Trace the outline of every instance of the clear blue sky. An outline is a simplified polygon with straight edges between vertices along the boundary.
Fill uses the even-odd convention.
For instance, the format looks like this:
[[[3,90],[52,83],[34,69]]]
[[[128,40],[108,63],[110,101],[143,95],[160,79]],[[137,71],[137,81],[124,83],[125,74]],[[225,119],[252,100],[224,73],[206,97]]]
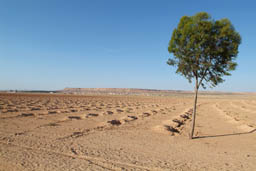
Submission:
[[[249,1],[219,0],[205,0],[191,1],[183,0],[177,1],[161,0],[75,0],[1,0],[0,5],[0,19],[1,23],[0,30],[0,89],[40,89],[51,90],[62,89],[66,87],[76,87],[137,88],[193,90],[193,85],[179,75],[175,75],[175,68],[171,68],[165,63],[170,55],[167,50],[172,31],[177,25],[181,17],[185,15],[193,15],[198,12],[204,11],[209,13],[214,19],[229,18],[242,38],[242,43],[239,48],[239,53],[237,61],[239,65],[236,71],[232,72],[232,76],[226,78],[226,82],[211,90],[232,91],[256,91],[256,59],[255,54],[256,46],[255,42],[256,38],[255,30],[256,4],[253,0]]]

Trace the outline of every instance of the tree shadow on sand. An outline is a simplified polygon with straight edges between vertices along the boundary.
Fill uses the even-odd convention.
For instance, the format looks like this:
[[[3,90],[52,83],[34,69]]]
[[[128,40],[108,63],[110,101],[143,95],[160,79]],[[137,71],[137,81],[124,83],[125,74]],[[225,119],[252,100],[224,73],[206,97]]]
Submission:
[[[203,136],[199,136],[192,138],[195,139],[208,138],[221,137],[230,136],[241,135],[254,133],[256,130],[256,129],[254,129],[248,132],[236,133],[229,134],[215,135]]]

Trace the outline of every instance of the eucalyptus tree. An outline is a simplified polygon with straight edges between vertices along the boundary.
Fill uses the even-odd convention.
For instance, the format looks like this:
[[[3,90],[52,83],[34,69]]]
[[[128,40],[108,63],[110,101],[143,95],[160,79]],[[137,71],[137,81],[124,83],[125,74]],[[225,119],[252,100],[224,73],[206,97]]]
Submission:
[[[241,37],[229,20],[226,18],[218,20],[213,20],[207,12],[201,12],[191,16],[183,16],[180,20],[178,27],[174,29],[169,43],[168,50],[173,56],[167,62],[168,65],[174,66],[178,69],[175,72],[185,77],[191,84],[192,81],[195,85],[195,94],[192,118],[191,131],[188,138],[192,139],[194,133],[196,113],[197,96],[200,86],[204,88],[207,86],[214,87],[224,81],[223,76],[229,76],[231,71],[236,69],[237,63],[235,62],[238,52],[238,48],[241,41]]]

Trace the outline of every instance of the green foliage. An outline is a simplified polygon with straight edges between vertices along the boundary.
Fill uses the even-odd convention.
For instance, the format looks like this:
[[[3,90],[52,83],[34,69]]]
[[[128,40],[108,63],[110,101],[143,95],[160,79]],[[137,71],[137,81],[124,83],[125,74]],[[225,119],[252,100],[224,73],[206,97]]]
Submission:
[[[223,19],[214,21],[206,12],[200,12],[193,16],[184,16],[181,18],[177,28],[174,29],[169,45],[168,49],[169,53],[173,53],[174,57],[172,59],[168,59],[167,64],[177,67],[176,73],[181,74],[191,82],[191,78],[195,78],[198,83],[197,86],[198,89],[201,84],[204,89],[205,87],[205,83],[209,83],[213,87],[220,83],[224,81],[222,77],[225,75],[230,75],[230,71],[235,70],[237,65],[235,61],[238,53],[238,47],[241,42],[241,38],[238,32],[236,32],[230,21],[227,19]]]

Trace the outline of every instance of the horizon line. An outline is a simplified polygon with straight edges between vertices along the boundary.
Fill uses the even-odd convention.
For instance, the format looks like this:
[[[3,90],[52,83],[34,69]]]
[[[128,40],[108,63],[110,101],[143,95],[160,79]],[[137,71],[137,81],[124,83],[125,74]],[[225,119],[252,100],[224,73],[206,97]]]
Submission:
[[[173,91],[190,92],[194,92],[193,90],[189,90],[173,89],[161,89],[145,88],[103,88],[105,87],[97,88],[92,88],[76,87],[66,87],[62,89],[53,90],[41,89],[0,89],[0,92],[13,91],[18,91],[22,92],[31,91],[43,91],[47,92],[56,91],[54,92],[62,91],[66,89],[123,89],[140,90],[145,90],[162,91]],[[212,93],[216,92],[225,93],[256,93],[256,91],[232,91],[216,90],[199,90],[199,92],[208,92]]]

